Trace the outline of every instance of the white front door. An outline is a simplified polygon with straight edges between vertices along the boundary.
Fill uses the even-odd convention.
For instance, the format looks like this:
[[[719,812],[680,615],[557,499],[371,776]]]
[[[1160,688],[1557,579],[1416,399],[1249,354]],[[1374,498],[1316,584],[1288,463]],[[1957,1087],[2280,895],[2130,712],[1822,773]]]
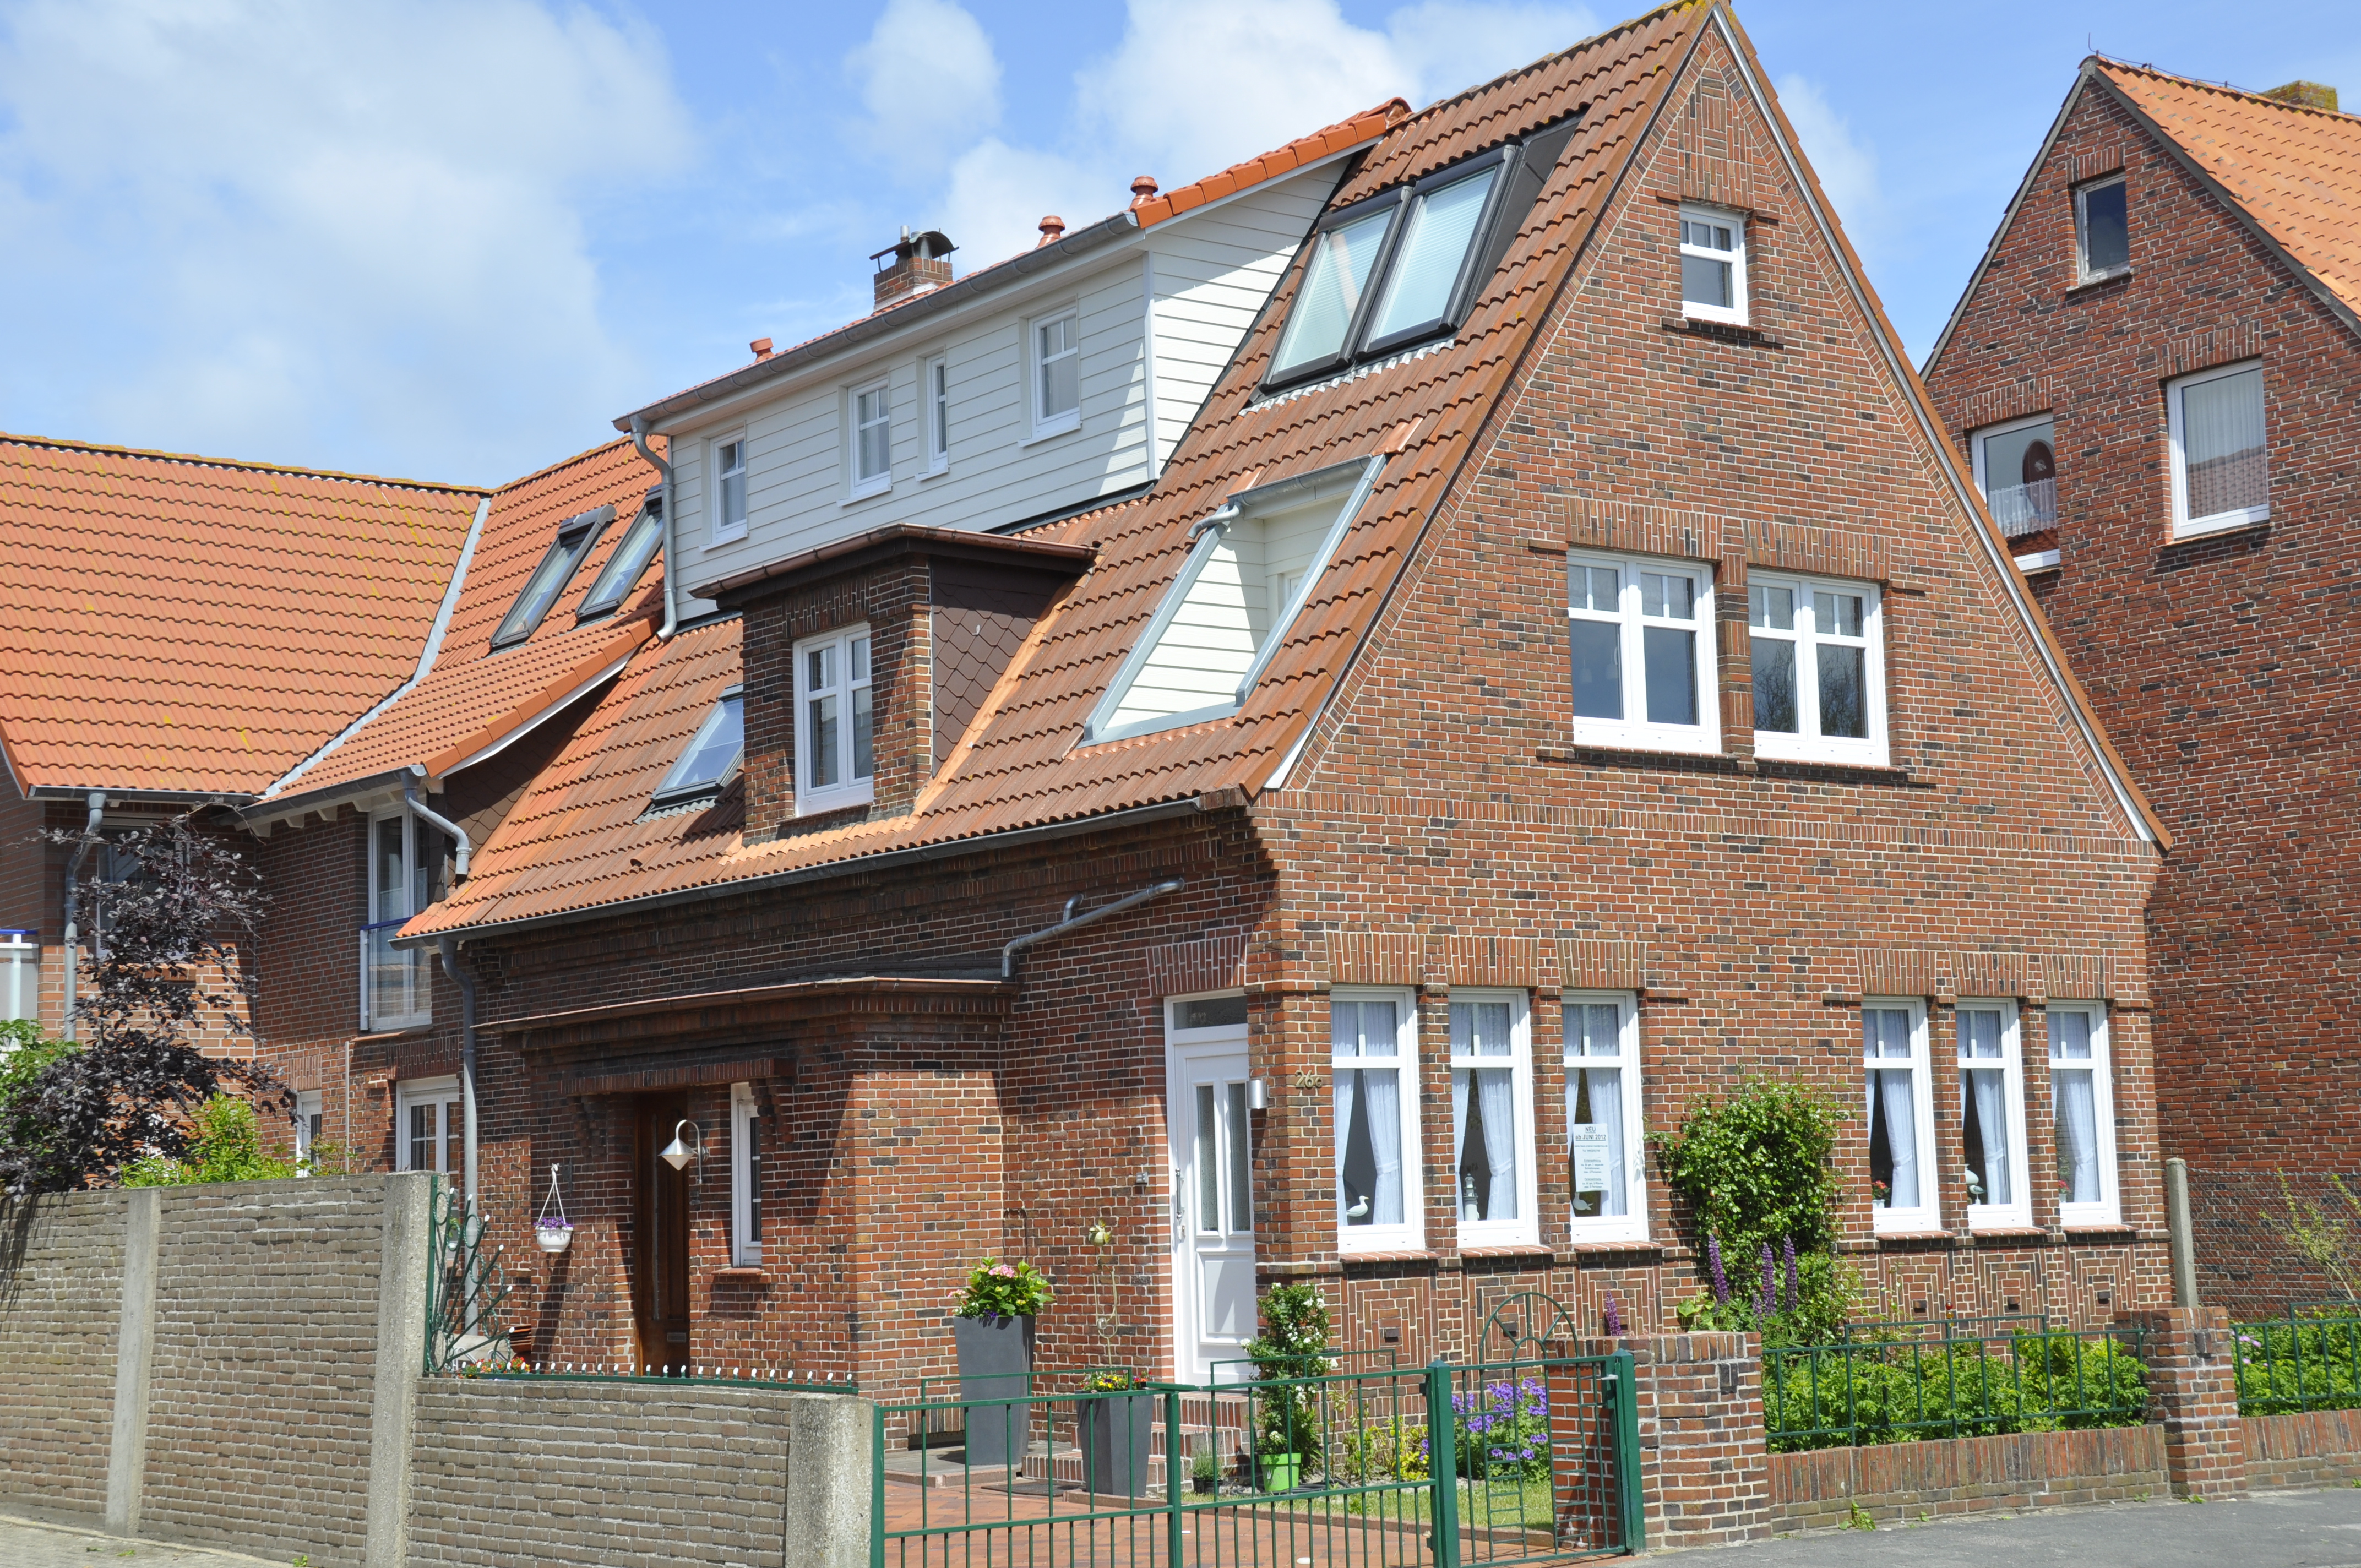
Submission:
[[[1183,1381],[1237,1380],[1251,1374],[1246,1366],[1213,1365],[1243,1360],[1246,1343],[1257,1334],[1251,1135],[1243,997],[1171,1002],[1169,1021],[1176,1363]]]

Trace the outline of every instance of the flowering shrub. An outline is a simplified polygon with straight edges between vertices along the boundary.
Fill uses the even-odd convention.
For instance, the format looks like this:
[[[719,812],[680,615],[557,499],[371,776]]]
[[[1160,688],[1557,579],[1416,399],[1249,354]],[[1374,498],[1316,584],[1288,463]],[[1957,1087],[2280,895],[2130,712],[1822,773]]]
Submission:
[[[1545,1479],[1551,1472],[1546,1391],[1540,1378],[1489,1382],[1479,1389],[1455,1394],[1451,1403],[1459,1426],[1458,1453],[1460,1474],[1477,1479]]]
[[[1038,1316],[1052,1300],[1049,1281],[1027,1262],[1006,1263],[988,1256],[972,1272],[964,1290],[954,1294],[954,1316],[988,1319]]]
[[[1110,1368],[1092,1372],[1085,1376],[1082,1385],[1083,1391],[1093,1393],[1124,1392],[1145,1389],[1149,1387],[1146,1381],[1126,1369]]]

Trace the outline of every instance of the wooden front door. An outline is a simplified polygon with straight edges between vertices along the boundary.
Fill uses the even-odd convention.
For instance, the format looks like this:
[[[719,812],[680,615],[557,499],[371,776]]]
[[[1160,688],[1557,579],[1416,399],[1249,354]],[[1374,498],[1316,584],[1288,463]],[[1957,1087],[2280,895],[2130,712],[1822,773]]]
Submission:
[[[689,1286],[689,1187],[695,1164],[676,1172],[659,1154],[673,1141],[677,1123],[686,1115],[686,1105],[680,1100],[650,1098],[639,1102],[634,1143],[636,1246],[631,1282],[642,1365],[653,1367],[684,1366],[691,1363]],[[692,1133],[686,1139],[693,1148],[698,1140]]]

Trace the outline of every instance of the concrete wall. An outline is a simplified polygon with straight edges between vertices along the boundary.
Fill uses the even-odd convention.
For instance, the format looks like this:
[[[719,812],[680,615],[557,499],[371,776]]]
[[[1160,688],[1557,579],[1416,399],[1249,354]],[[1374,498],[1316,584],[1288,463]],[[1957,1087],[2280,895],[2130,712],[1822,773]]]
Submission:
[[[51,1196],[0,1207],[0,1364],[9,1370],[0,1386],[0,1496],[12,1504],[99,1514],[105,1503],[125,1228],[126,1193],[98,1192]]]
[[[2169,1494],[2164,1427],[2153,1423],[2138,1427],[1911,1442],[1771,1455],[1770,1486],[1775,1530],[1844,1527],[1855,1504],[1882,1524],[1999,1509],[2018,1509],[2124,1500]]]

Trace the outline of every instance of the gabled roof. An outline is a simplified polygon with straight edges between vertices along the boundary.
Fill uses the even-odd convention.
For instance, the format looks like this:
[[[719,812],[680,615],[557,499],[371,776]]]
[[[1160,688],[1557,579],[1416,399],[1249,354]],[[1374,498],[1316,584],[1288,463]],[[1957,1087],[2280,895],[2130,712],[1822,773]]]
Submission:
[[[575,612],[626,532],[657,475],[627,440],[608,443],[493,492],[481,534],[467,562],[449,625],[423,677],[304,767],[283,777],[248,816],[260,816],[270,800],[305,798],[416,764],[436,777],[515,736],[617,670],[653,633],[662,598],[660,567],[653,563],[616,612],[578,623]],[[530,638],[494,652],[490,639],[566,519],[611,504],[616,513]]]
[[[484,490],[14,435],[0,435],[0,740],[19,788],[243,796],[258,794],[413,674]]]
[[[2120,105],[2262,242],[2279,256],[2347,325],[2361,332],[2361,116],[2301,105],[2093,55],[2083,61],[2080,72],[1926,364],[1934,365],[1997,253],[2014,218],[2048,160],[2049,151],[2085,93],[2096,90]]]
[[[1395,98],[1192,183],[1144,200],[1094,223],[1068,230],[1060,238],[966,273],[950,285],[907,295],[860,318],[658,400],[612,422],[618,431],[629,431],[635,418],[654,423],[685,411],[739,393],[983,293],[1004,288],[1068,258],[1197,210],[1376,139],[1411,112],[1402,100]]]

